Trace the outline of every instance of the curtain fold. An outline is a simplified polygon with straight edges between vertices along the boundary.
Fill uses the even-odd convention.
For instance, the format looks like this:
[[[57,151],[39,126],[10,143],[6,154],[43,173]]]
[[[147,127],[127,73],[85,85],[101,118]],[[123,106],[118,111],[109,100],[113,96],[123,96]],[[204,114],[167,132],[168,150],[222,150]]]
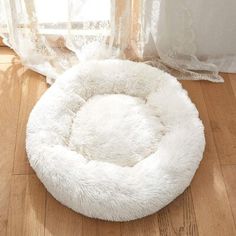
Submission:
[[[53,0],[12,0],[6,1],[0,0],[0,35],[4,38],[4,42],[13,48],[20,57],[25,65],[34,70],[47,76],[48,82],[51,83],[67,69],[82,61],[97,59],[117,58],[141,61],[178,75],[179,79],[200,79],[221,82],[222,78],[218,74],[219,69],[229,71],[236,70],[233,65],[236,64],[235,54],[231,55],[222,52],[221,57],[211,54],[204,56],[201,50],[199,35],[195,35],[199,30],[196,23],[200,18],[200,13],[201,8],[197,8],[196,3],[192,4],[187,0],[178,0],[174,1],[168,0],[102,0],[98,1],[88,0],[63,0],[59,1]],[[210,20],[205,19],[206,23],[210,24]],[[196,5],[193,10],[192,5]]]

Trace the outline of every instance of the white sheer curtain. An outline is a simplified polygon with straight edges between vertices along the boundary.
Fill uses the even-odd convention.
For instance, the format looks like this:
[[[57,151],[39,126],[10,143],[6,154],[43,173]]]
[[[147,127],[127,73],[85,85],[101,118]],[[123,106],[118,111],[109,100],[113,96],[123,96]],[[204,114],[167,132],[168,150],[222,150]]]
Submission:
[[[110,0],[95,1],[89,0],[59,0],[61,1],[53,0],[48,1],[44,0],[11,0],[9,1],[1,0],[0,10],[1,24],[0,31],[5,43],[14,49],[21,59],[23,63],[32,69],[47,76],[49,83],[51,83],[63,72],[81,60],[85,60],[88,57],[96,59],[98,57],[111,57],[108,54],[112,48],[107,42],[110,36],[113,20],[111,14],[111,9]]]
[[[232,0],[223,1],[219,0],[200,0],[196,1],[184,0],[177,0],[173,1],[169,0],[161,0],[160,13],[158,27],[154,28],[158,30],[152,35],[157,35],[157,37],[154,44],[157,45],[157,51],[161,58],[169,63],[169,64],[186,69],[197,70],[212,71],[216,73],[219,71],[236,73],[236,16],[235,12],[236,8],[236,1]],[[149,13],[147,17],[154,18]],[[153,0],[148,3],[151,4],[156,1]],[[150,44],[150,49],[154,48],[154,46]]]
[[[13,48],[20,57],[25,65],[47,76],[48,82],[52,83],[61,73],[75,64],[85,60],[96,59],[118,58],[142,61],[161,68],[170,72],[174,69],[178,71],[178,77],[184,79],[205,79],[217,82],[223,81],[218,74],[218,70],[236,72],[236,66],[236,32],[234,20],[234,11],[236,4],[235,0],[228,0],[229,4],[224,4],[219,0],[201,0],[194,2],[187,0],[101,0],[97,1],[91,0],[8,0],[10,1],[0,0],[0,35],[4,38],[4,42]]]

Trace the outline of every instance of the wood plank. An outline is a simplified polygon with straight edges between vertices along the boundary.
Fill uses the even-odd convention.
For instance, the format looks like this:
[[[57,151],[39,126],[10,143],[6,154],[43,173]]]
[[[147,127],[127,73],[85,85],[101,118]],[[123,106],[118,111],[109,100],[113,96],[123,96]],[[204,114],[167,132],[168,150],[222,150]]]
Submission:
[[[19,116],[19,120],[17,132],[16,148],[13,174],[24,174],[33,173],[33,171],[29,164],[26,154],[25,147],[25,142],[26,126],[28,119],[28,117],[33,107],[42,94],[46,91],[47,85],[45,81],[45,77],[41,75],[30,70],[27,70],[23,76],[21,101]]]
[[[0,64],[6,63],[9,64],[9,63],[14,64],[19,64],[20,62],[19,58],[12,49],[11,49],[7,47],[0,47]]]
[[[153,215],[137,220],[129,222],[121,223],[122,235],[126,236],[134,236],[138,235],[147,236],[170,235],[198,235],[198,231],[196,219],[194,209],[190,188],[189,188],[174,201],[164,208],[157,213]]]
[[[225,81],[224,83],[219,83],[201,82],[204,98],[206,104],[210,122],[214,139],[221,164],[236,164],[236,105],[236,101],[233,90],[231,85],[227,74],[224,75]]]
[[[0,235],[1,235],[5,236],[7,231],[8,217],[8,209],[9,205],[10,189],[11,179],[11,175],[4,175],[0,174],[0,180],[1,178],[0,187],[0,225]]]
[[[45,235],[47,236],[51,235],[55,236],[66,236],[64,235],[73,236],[78,236],[82,235],[82,220],[83,216],[62,205],[56,200],[48,193],[47,196],[46,216],[45,227]]]
[[[100,236],[112,235],[116,236],[120,235],[120,223],[98,220],[86,217],[77,213],[63,205],[56,200],[48,192],[47,203],[46,214],[45,235],[55,235],[60,236],[69,235],[74,236],[72,235],[95,236],[93,235]]]
[[[191,189],[194,206],[198,228],[199,235],[236,235],[235,228],[226,189],[221,170],[220,164],[216,150],[206,105],[201,87],[201,84],[206,82],[183,81],[184,88],[188,91],[192,101],[196,104],[205,128],[206,146],[204,157],[195,175],[191,184]],[[216,86],[212,83],[211,84],[214,88]],[[208,90],[212,89],[209,85]],[[217,96],[216,92],[215,96]]]
[[[19,108],[21,92],[20,87],[20,77],[22,69],[22,66],[18,65],[12,66],[12,64],[0,64],[0,135],[0,181],[0,235],[6,235],[8,213],[8,209],[10,192],[11,174],[13,166],[16,136]]]
[[[236,165],[225,165],[221,167],[223,168],[222,169],[224,178],[226,185],[228,196],[230,203],[234,218],[235,226],[236,224],[236,178],[235,180],[236,174]]]
[[[13,66],[10,64],[0,64],[0,115],[1,113],[0,120],[0,134],[1,132],[0,140],[1,149],[0,168],[0,174],[6,173],[7,174],[11,172],[15,145],[16,134],[18,118],[19,109],[21,93],[20,87],[21,79],[20,77],[24,70],[23,66],[17,65]]]
[[[39,235],[44,235],[44,230],[45,208],[46,190],[35,175],[16,175],[12,177],[11,193],[9,209],[9,220],[7,230],[7,235],[22,235],[26,236]]]
[[[45,235],[70,235],[97,236],[101,236],[112,235],[116,236],[120,235],[120,223],[115,222],[111,222],[93,219],[79,214],[66,207],[61,204],[56,200],[48,193],[47,207],[46,218]],[[67,227],[64,226],[66,223]]]
[[[97,236],[97,229],[98,221],[100,220],[90,218],[85,216],[83,216],[82,219],[82,235],[85,236]]]
[[[192,235],[196,236],[199,235],[194,208],[192,197],[191,190],[189,187],[187,190],[174,201],[158,213],[158,220],[160,232],[160,235]]]
[[[158,224],[157,214],[155,214],[141,219],[135,220],[129,222],[125,222],[121,223],[121,235],[124,236],[159,236],[160,234]]]
[[[95,235],[100,236],[117,236],[121,235],[120,227],[120,223],[118,222],[113,222],[98,220],[97,223],[97,234]]]

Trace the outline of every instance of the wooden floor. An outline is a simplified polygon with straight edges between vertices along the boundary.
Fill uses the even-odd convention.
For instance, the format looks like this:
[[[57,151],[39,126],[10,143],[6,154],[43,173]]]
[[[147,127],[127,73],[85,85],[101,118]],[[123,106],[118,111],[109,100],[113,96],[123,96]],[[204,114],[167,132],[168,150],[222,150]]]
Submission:
[[[192,100],[196,105],[204,124],[207,144],[203,160],[189,188],[172,203],[154,215],[138,220],[126,223],[112,223],[88,218],[76,213],[57,202],[46,190],[30,167],[26,158],[25,147],[25,128],[28,116],[33,106],[47,88],[44,77],[23,67],[16,56],[8,49],[1,46],[0,51],[0,235],[12,235],[23,236],[46,235],[65,236],[78,235],[91,236],[95,235],[106,236],[142,236],[174,235],[231,236],[236,235],[235,225],[236,221],[236,75],[230,74],[223,74],[226,83],[219,84],[215,83],[186,81],[182,82],[183,86],[188,92]]]

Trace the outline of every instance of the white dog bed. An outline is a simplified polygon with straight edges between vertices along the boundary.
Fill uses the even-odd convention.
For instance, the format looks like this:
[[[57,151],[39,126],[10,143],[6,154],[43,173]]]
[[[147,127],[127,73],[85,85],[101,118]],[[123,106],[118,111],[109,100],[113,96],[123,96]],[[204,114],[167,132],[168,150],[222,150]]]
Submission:
[[[71,69],[62,76],[45,93],[35,106],[30,116],[27,129],[27,153],[31,165],[50,193],[61,203],[86,216],[115,221],[125,221],[143,217],[154,213],[169,203],[182,193],[189,184],[202,158],[205,142],[202,122],[198,119],[198,112],[177,80],[170,75],[145,64],[118,60],[106,60],[83,63]]]

